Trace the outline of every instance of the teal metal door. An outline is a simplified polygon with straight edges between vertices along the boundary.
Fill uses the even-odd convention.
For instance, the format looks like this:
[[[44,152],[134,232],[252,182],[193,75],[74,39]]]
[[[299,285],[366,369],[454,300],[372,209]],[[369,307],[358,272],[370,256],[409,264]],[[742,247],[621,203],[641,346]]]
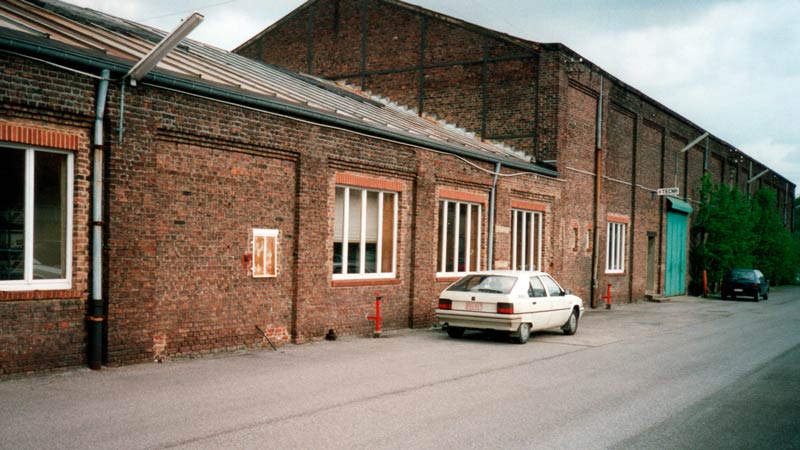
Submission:
[[[686,293],[687,241],[687,229],[688,215],[682,212],[668,211],[667,215],[665,287],[664,292],[664,296],[673,296],[682,295]]]

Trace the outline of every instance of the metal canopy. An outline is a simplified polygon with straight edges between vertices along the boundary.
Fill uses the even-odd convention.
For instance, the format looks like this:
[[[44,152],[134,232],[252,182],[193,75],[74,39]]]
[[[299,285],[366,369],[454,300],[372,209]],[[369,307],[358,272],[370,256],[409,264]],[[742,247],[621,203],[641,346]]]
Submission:
[[[690,214],[694,211],[690,204],[682,200],[672,197],[667,197],[669,204],[670,209],[688,214]]]

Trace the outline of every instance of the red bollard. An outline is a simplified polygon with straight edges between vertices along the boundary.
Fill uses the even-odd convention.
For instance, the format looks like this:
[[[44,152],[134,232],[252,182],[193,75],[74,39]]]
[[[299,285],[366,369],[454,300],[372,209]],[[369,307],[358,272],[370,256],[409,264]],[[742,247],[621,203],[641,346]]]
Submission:
[[[376,314],[373,316],[367,316],[367,320],[375,320],[375,328],[374,337],[376,338],[380,337],[381,331],[381,322],[382,318],[381,313],[381,302],[383,298],[379,293],[376,293]]]
[[[607,294],[604,296],[599,297],[606,300],[606,309],[611,309],[611,284],[607,284]]]
[[[705,269],[703,272],[703,297],[706,298],[708,297],[708,287],[707,272]]]

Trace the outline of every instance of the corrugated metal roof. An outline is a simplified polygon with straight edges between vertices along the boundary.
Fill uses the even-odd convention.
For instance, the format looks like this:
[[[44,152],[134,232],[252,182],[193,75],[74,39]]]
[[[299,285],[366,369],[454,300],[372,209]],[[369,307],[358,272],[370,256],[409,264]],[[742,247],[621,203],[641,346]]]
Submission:
[[[368,127],[395,134],[419,137],[453,148],[462,149],[524,164],[530,160],[522,153],[497,143],[483,142],[470,133],[428,118],[422,117],[396,105],[374,99],[354,89],[346,89],[325,80],[291,72],[245,58],[233,53],[189,39],[185,39],[158,63],[156,71],[166,71],[203,83],[222,86],[314,110],[325,115],[361,122]],[[45,36],[50,40],[106,56],[128,61],[133,64],[145,56],[167,33],[160,30],[96,11],[53,0],[3,0],[0,4],[0,33],[5,28],[29,34],[40,39]],[[543,168],[530,164],[532,170]]]

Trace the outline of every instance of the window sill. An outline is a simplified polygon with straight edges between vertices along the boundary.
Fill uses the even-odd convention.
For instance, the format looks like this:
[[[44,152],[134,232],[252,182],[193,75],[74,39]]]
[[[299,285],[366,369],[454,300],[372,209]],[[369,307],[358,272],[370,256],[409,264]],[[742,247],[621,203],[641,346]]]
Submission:
[[[610,272],[612,273],[606,272],[605,274],[606,276],[615,277],[620,277],[625,276],[628,274],[625,272]]]
[[[398,285],[402,282],[396,278],[392,278],[390,279],[339,279],[331,281],[331,287],[350,287],[369,286],[392,285]]]
[[[0,291],[0,301],[31,300],[64,299],[76,299],[84,297],[84,293],[79,290],[29,290],[27,291]]]

